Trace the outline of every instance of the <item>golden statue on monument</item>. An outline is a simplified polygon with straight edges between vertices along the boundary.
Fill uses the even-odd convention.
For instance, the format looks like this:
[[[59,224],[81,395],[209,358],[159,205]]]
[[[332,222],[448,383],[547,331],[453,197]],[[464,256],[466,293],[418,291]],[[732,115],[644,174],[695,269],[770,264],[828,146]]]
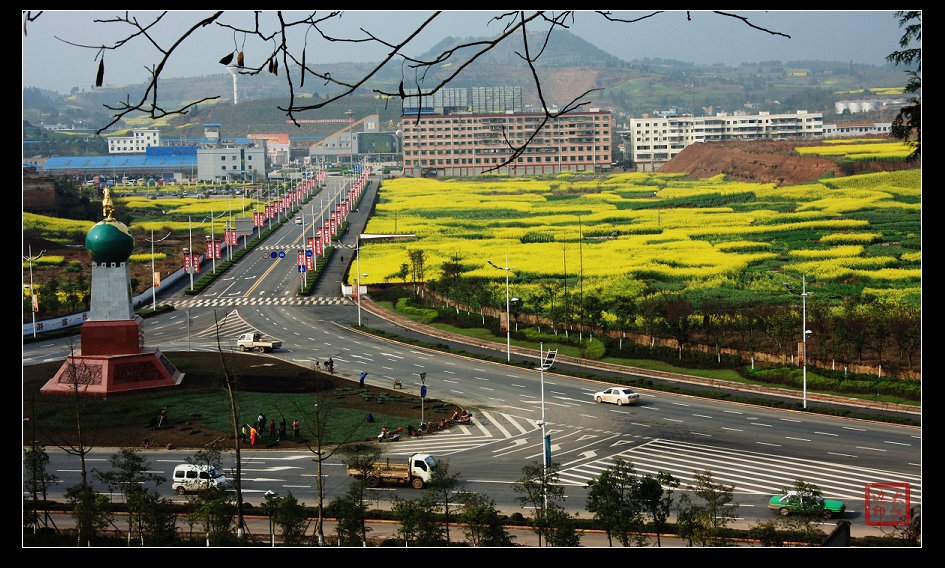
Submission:
[[[110,188],[107,186],[105,186],[103,192],[104,196],[102,201],[104,220],[109,221],[113,220],[112,215],[114,208],[113,203],[110,197]]]

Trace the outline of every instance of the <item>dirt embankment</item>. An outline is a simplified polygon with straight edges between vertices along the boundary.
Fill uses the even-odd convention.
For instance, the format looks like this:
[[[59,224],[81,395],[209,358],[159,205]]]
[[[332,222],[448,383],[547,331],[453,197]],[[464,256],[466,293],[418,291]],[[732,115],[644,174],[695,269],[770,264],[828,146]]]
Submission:
[[[801,144],[797,142],[759,140],[755,141],[735,141],[699,143],[688,146],[674,158],[659,169],[664,172],[687,173],[696,178],[705,178],[724,173],[730,179],[787,185],[811,182],[830,172],[837,176],[844,175],[837,163],[829,159],[815,156],[798,156],[793,149]]]
[[[823,144],[820,140],[807,142],[791,141],[759,140],[755,141],[732,141],[699,143],[690,145],[662,167],[659,171],[688,174],[698,179],[724,174],[730,179],[784,185],[808,183],[816,180],[831,171],[836,177],[883,171],[891,171],[921,167],[914,162],[898,161],[839,161],[817,156],[799,156],[795,151],[796,147]]]

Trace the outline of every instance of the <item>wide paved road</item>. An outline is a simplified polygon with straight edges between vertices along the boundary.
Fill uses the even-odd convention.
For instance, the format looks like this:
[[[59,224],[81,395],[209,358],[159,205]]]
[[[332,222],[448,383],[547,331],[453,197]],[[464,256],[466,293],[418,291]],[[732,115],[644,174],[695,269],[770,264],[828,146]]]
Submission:
[[[687,486],[697,471],[711,470],[715,480],[734,485],[742,519],[768,519],[767,497],[799,478],[819,486],[825,495],[847,501],[846,519],[865,531],[864,487],[871,482],[910,483],[912,504],[921,505],[921,429],[759,407],[643,390],[640,406],[622,407],[595,404],[592,395],[605,385],[546,372],[544,378],[544,406],[553,459],[561,465],[560,480],[567,487],[569,509],[583,510],[586,483],[620,458],[632,461],[639,473],[670,472]],[[146,342],[167,351],[216,351],[217,336],[230,339],[253,329],[283,340],[283,350],[272,355],[307,366],[332,356],[339,375],[355,381],[362,370],[368,372],[368,381],[385,387],[399,379],[409,393],[419,391],[419,373],[425,372],[428,397],[453,401],[474,411],[473,424],[384,447],[398,456],[421,450],[449,460],[451,471],[461,473],[469,489],[490,494],[503,509],[517,510],[511,486],[521,475],[521,466],[541,458],[541,383],[538,371],[461,357],[394,342],[358,332],[349,326],[357,320],[357,306],[340,296],[340,277],[352,258],[331,261],[312,298],[298,298],[293,291],[298,282],[294,255],[281,261],[266,260],[254,252],[200,297],[178,296],[163,300],[179,310],[146,321]],[[267,490],[291,491],[311,503],[314,496],[313,465],[307,452],[254,451],[244,452],[247,496],[260,495]],[[24,363],[65,356],[65,339],[25,346]],[[189,452],[156,452],[152,458],[166,476]],[[349,482],[337,462],[329,468],[329,494],[344,492]],[[266,245],[293,248],[292,234],[300,233],[300,225],[285,225]],[[76,467],[63,455],[53,460],[67,487]],[[351,214],[352,234],[367,220],[364,211]],[[372,315],[361,313],[366,325],[393,327]],[[409,496],[413,490],[386,488],[377,493]],[[372,199],[377,184],[372,184],[363,203]],[[106,451],[95,459],[106,460]]]

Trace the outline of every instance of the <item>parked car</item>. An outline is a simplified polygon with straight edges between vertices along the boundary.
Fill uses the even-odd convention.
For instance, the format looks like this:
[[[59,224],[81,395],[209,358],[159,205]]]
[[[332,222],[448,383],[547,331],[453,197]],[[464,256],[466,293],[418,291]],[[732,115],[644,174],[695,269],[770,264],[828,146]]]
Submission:
[[[594,400],[598,403],[604,402],[617,404],[618,406],[638,404],[640,400],[640,395],[629,388],[623,387],[612,387],[594,394]]]
[[[841,514],[845,512],[845,503],[839,500],[827,499],[817,495],[803,494],[796,491],[789,491],[785,493],[773,495],[769,500],[769,509],[776,511],[782,516],[786,516],[796,512],[811,510],[820,511],[825,519],[829,519],[835,514]]]

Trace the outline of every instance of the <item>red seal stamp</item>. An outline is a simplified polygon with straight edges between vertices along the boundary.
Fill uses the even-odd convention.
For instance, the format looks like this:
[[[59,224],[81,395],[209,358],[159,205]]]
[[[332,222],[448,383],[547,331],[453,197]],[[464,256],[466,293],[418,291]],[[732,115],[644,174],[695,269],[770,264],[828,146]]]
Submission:
[[[910,487],[908,483],[887,482],[866,484],[865,493],[866,526],[904,526],[910,524],[911,508]]]

